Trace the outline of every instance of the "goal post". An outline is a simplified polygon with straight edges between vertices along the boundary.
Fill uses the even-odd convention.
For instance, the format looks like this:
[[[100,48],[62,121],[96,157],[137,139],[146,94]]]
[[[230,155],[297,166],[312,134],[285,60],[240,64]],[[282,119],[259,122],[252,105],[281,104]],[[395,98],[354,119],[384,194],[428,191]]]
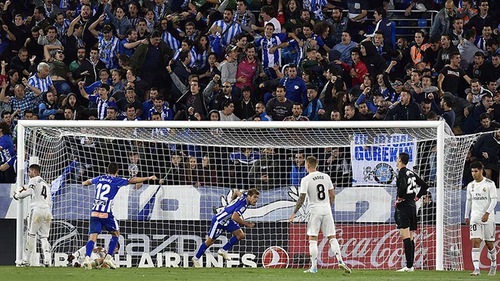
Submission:
[[[17,131],[18,183],[25,183],[25,167],[30,158],[37,157],[42,167],[42,176],[52,187],[54,221],[50,239],[54,253],[70,253],[83,246],[87,239],[88,218],[93,190],[81,187],[81,180],[104,173],[109,161],[120,162],[120,176],[127,177],[147,173],[155,173],[165,181],[146,183],[135,193],[130,185],[116,196],[114,211],[122,229],[119,258],[122,265],[147,265],[150,260],[156,266],[189,266],[188,262],[200,242],[204,240],[213,212],[227,204],[232,188],[246,189],[255,186],[264,192],[256,207],[248,209],[244,218],[258,222],[256,229],[244,229],[249,240],[263,240],[242,242],[232,250],[239,253],[232,266],[294,267],[307,265],[305,226],[305,213],[293,225],[285,222],[295,203],[299,188],[293,178],[300,181],[300,158],[314,155],[321,159],[319,170],[330,173],[336,186],[337,197],[333,209],[341,248],[353,268],[377,268],[390,269],[401,266],[402,259],[401,241],[397,240],[392,213],[395,189],[394,155],[407,150],[412,153],[412,167],[431,181],[436,205],[435,220],[419,223],[416,264],[420,268],[441,270],[450,269],[463,269],[462,257],[449,252],[452,246],[461,249],[460,215],[460,184],[466,153],[474,137],[454,137],[445,133],[445,121],[295,122],[235,122],[151,121],[131,122],[109,121],[45,121],[19,120]],[[27,202],[20,201],[18,208],[16,258],[21,259],[25,237],[23,221],[27,214]],[[332,268],[334,260],[325,247],[320,256],[320,266]],[[205,266],[219,266],[224,263],[208,252]],[[174,161],[184,163],[181,170],[172,169]],[[328,170],[334,161],[341,171]],[[287,260],[286,265],[276,262],[275,258]],[[211,167],[204,170],[204,161]],[[380,245],[382,240],[391,245]],[[103,235],[105,245],[109,238]],[[272,172],[264,175],[265,168]],[[221,240],[228,239],[223,233]]]

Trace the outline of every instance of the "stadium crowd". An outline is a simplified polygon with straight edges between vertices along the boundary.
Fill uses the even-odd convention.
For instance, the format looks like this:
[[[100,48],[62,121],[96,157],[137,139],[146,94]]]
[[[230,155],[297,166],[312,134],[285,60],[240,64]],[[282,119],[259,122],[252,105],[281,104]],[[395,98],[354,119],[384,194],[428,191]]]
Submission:
[[[0,33],[0,107],[2,122],[0,138],[1,153],[0,182],[15,182],[13,164],[15,152],[10,133],[15,138],[16,121],[20,119],[75,120],[158,120],[227,121],[242,120],[265,121],[414,120],[432,120],[443,118],[455,134],[468,134],[495,130],[500,127],[500,54],[499,42],[500,2],[491,0],[430,1],[424,0],[252,0],[15,0],[0,0],[2,19]],[[491,151],[471,151],[473,157],[498,166],[499,137],[496,133],[484,141],[484,147],[491,146]],[[417,24],[420,18],[428,18],[427,10],[438,10],[430,27],[420,30]],[[411,26],[416,31],[408,36],[395,37],[395,24]],[[395,9],[405,10],[404,16],[416,21],[401,21],[391,12]]]

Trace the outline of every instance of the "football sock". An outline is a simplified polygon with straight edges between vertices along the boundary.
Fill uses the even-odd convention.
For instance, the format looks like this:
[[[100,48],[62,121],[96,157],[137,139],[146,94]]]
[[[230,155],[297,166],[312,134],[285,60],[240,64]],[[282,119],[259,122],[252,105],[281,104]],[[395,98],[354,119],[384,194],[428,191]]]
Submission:
[[[496,266],[496,257],[497,255],[496,248],[494,248],[488,251],[490,260],[491,260],[491,266]]]
[[[40,239],[41,243],[41,248],[43,253],[44,259],[44,264],[50,264],[51,256],[50,249],[50,245],[48,241],[47,237],[45,237]]]
[[[472,260],[474,267],[475,270],[479,270],[479,266],[480,252],[480,248],[472,248]]]
[[[92,252],[94,248],[94,243],[95,245],[94,241],[90,240],[89,240],[86,245],[86,250],[85,255],[89,257],[90,257]]]
[[[33,252],[36,245],[36,235],[34,235],[28,234],[28,235],[25,247],[25,258],[26,262],[30,263],[31,255]]]
[[[108,248],[108,249],[107,253],[111,256],[115,255],[114,254],[115,249],[118,242],[118,237],[116,236],[112,236],[109,243]]]
[[[407,268],[411,268],[413,266],[412,253],[412,243],[409,237],[403,240],[403,242],[405,251],[405,255],[407,263]]]
[[[343,263],[343,261],[341,253],[339,244],[337,239],[335,238],[333,238],[329,240],[331,250],[336,257],[338,262],[339,263]]]
[[[309,240],[309,249],[311,261],[311,268],[317,268],[317,262],[318,250],[317,241],[315,240]]]
[[[236,236],[232,236],[227,243],[223,246],[223,250],[228,251],[231,247],[239,242],[239,240]]]
[[[196,253],[195,258],[196,256],[196,259],[202,258],[201,257],[204,253],[208,247],[205,243],[204,241]]]

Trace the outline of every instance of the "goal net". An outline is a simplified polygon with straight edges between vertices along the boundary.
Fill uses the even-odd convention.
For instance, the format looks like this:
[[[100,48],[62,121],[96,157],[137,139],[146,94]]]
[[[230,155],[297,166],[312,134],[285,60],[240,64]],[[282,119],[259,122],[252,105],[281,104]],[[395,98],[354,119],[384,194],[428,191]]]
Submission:
[[[49,239],[55,265],[66,266],[66,256],[85,245],[88,237],[89,217],[95,190],[94,186],[82,186],[81,181],[105,174],[108,163],[115,162],[120,166],[119,176],[127,177],[157,175],[162,181],[151,181],[121,188],[115,199],[114,213],[120,227],[120,249],[114,260],[122,266],[159,267],[164,266],[189,267],[191,258],[206,236],[212,216],[229,202],[234,188],[245,190],[255,186],[261,191],[259,202],[244,213],[244,219],[256,223],[254,228],[243,227],[246,237],[230,250],[231,261],[224,262],[216,251],[231,237],[225,232],[202,258],[205,267],[309,267],[308,243],[306,233],[306,205],[301,209],[293,223],[287,222],[297,200],[300,180],[305,174],[304,159],[311,155],[319,158],[319,170],[330,175],[335,185],[336,200],[332,208],[339,242],[345,262],[354,269],[395,269],[406,265],[401,241],[393,219],[394,211],[397,154],[404,151],[410,154],[409,168],[415,170],[429,185],[433,203],[428,198],[418,205],[420,222],[416,237],[415,267],[422,269],[463,270],[461,238],[461,194],[463,164],[474,137],[452,137],[445,134],[443,122],[165,122],[61,121],[54,122],[20,121],[18,135],[19,171],[24,170],[30,159],[36,159],[42,167],[41,176],[51,184],[54,218]],[[334,268],[338,264],[324,237],[320,235],[318,263],[320,268]],[[27,213],[27,204],[22,202],[19,206],[17,256],[21,256],[25,237],[23,221]],[[97,245],[107,248],[110,236],[105,230],[99,237]],[[19,182],[27,182],[25,171],[19,173]]]

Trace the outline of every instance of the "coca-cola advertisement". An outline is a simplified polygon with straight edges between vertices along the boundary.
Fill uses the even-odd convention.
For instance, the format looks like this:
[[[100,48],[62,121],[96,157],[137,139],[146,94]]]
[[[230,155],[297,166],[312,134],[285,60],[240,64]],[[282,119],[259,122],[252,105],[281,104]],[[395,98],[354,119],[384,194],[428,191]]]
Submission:
[[[378,224],[372,225],[336,224],[337,236],[345,263],[354,268],[363,269],[383,269],[400,268],[405,265],[405,259],[399,232],[394,225],[382,225]],[[419,268],[430,269],[435,269],[435,238],[434,227],[429,227],[420,228],[415,238],[416,243],[415,266]],[[308,259],[305,264],[301,263],[296,263],[298,257],[308,256],[309,248],[305,222],[300,224],[291,224],[289,232],[289,238],[290,244],[288,248],[288,254],[291,258],[291,263],[289,267],[303,267],[309,265]],[[332,268],[337,265],[337,260],[329,250],[330,248],[328,241],[320,234],[318,245],[319,249],[318,264],[319,267]]]
[[[473,270],[473,266],[472,262],[471,253],[472,245],[470,239],[470,232],[468,226],[462,226],[462,247],[464,266],[465,270]],[[481,245],[480,268],[485,270],[490,268],[491,261],[488,257],[488,253],[487,248],[484,242]],[[496,226],[495,240],[494,245],[497,250],[497,255],[496,260],[498,261],[500,258],[500,225]]]

